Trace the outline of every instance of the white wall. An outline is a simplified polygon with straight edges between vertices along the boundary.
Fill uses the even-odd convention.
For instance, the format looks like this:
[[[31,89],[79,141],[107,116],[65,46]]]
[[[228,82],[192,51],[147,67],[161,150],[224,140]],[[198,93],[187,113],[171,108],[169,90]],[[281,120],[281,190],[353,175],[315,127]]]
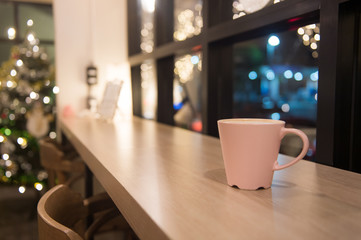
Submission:
[[[91,89],[93,94],[100,102],[106,81],[115,79],[120,80],[124,80],[124,85],[120,95],[119,106],[123,115],[131,115],[132,108],[131,103],[130,74],[127,59],[127,23],[126,0],[54,0],[53,4],[54,10],[55,34],[55,50],[56,80],[61,92],[57,95],[58,112],[60,116],[66,106],[71,106],[74,112],[78,113],[86,108],[86,99],[88,92],[88,87],[86,83],[86,67],[92,63],[98,68],[98,84]]]

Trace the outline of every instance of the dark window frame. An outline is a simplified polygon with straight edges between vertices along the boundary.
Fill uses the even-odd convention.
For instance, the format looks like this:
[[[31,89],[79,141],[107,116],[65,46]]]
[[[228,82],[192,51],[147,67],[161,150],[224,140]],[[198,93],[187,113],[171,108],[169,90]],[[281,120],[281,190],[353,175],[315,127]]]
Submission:
[[[158,106],[157,115],[157,121],[172,124],[173,112],[170,102],[166,103],[163,101],[171,101],[172,97],[173,87],[169,80],[173,73],[171,66],[174,56],[182,52],[189,51],[195,46],[202,46],[203,61],[202,72],[202,111],[203,133],[214,136],[218,135],[216,121],[221,118],[232,117],[232,92],[231,71],[232,55],[231,48],[234,43],[281,30],[292,26],[300,26],[317,21],[321,24],[321,42],[319,64],[319,70],[320,76],[318,88],[317,119],[317,149],[316,162],[355,171],[361,172],[360,162],[361,154],[359,149],[361,136],[360,129],[360,110],[356,107],[360,106],[360,94],[355,89],[360,86],[361,64],[360,44],[355,43],[360,37],[361,31],[356,29],[352,37],[353,48],[340,46],[338,42],[347,41],[346,37],[340,34],[343,31],[350,31],[341,24],[345,21],[344,11],[340,7],[348,3],[357,5],[361,4],[354,0],[287,0],[235,20],[228,20],[232,17],[222,15],[231,4],[232,0],[220,1],[203,0],[203,16],[204,26],[200,35],[181,42],[176,42],[169,39],[169,32],[155,33],[158,38],[153,53],[140,53],[138,20],[135,18],[140,1],[128,0],[129,52],[129,61],[132,69],[139,68],[140,64],[146,60],[151,59],[156,60],[159,101],[163,106]],[[155,12],[155,24],[162,22],[173,23],[173,8],[173,1],[165,0],[157,0],[158,7]],[[347,89],[342,90],[337,88],[342,80],[340,73],[347,70],[338,59],[345,50],[353,56],[349,63],[352,67],[353,74]],[[346,103],[352,106],[341,121],[339,114]],[[135,99],[134,114],[139,116],[140,99]],[[133,97],[141,96],[139,85],[133,86]],[[340,138],[340,127],[345,127],[349,130],[345,137]],[[347,101],[342,100],[346,94],[351,94],[352,98]],[[354,13],[354,21],[359,21],[360,13]]]
[[[14,7],[14,26],[17,31],[19,28],[19,6],[23,5],[40,6],[47,6],[51,7],[52,5],[53,4],[41,3],[33,3],[25,1],[24,2],[19,0],[20,1],[5,0],[1,0],[1,3],[9,3],[13,5]],[[0,36],[0,42],[6,42],[15,44],[19,44],[23,43],[25,39],[24,38],[20,38],[19,34],[16,34],[15,39],[11,40],[7,38],[4,38]],[[54,44],[54,41],[52,40],[45,39],[41,39],[41,43],[44,44]]]

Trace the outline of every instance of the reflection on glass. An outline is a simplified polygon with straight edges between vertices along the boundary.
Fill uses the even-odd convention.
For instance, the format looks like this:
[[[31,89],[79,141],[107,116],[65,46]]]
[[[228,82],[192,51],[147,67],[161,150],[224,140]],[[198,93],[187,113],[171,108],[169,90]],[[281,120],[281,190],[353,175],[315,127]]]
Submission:
[[[197,53],[184,55],[175,59],[175,66],[174,70],[175,76],[173,88],[173,104],[175,112],[174,119],[176,126],[182,127],[188,129],[199,132],[203,131],[202,130],[201,111],[201,80],[202,57],[200,52]]]
[[[174,5],[175,3],[174,17],[175,15],[174,24],[175,24],[174,29],[174,40],[179,41],[183,41],[196,35],[199,35],[203,26],[202,9],[202,0],[175,0]]]
[[[307,134],[310,140],[310,149],[306,158],[314,160],[316,148],[315,144],[316,134],[317,96],[319,75],[318,74],[318,59],[316,55],[319,44],[319,25],[309,25],[298,29],[271,35],[239,43],[234,46],[234,78],[233,107],[234,117],[250,117],[280,119],[285,121],[290,126],[301,129]],[[281,152],[290,155],[297,155],[300,150],[299,146],[302,146],[298,138],[291,135],[287,135],[282,143]],[[305,41],[312,43],[316,43],[317,47],[312,48],[309,44],[305,44]],[[310,37],[306,40],[304,36]],[[305,33],[300,33],[303,29]],[[309,31],[311,28],[313,32]]]
[[[149,53],[153,51],[154,45],[154,16],[155,4],[155,0],[142,0],[141,3],[142,12],[141,17],[141,43],[140,45],[142,52]]]
[[[232,8],[233,14],[233,19],[237,19],[238,18],[258,11],[266,7],[280,2],[285,0],[234,0],[232,4],[233,10]]]
[[[142,116],[147,119],[155,119],[157,95],[157,87],[156,80],[155,65],[153,61],[152,60],[148,60],[141,65],[141,83],[142,105]]]
[[[318,24],[311,24],[300,28],[298,28],[297,32],[302,40],[303,44],[311,49],[313,58],[318,58],[318,52],[320,40],[320,25]]]

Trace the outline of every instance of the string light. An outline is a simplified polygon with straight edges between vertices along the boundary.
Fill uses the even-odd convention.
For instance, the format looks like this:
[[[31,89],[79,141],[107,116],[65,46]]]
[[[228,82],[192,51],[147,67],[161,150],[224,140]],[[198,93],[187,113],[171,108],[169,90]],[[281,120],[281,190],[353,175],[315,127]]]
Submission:
[[[30,96],[31,99],[36,100],[39,98],[39,94],[38,94],[33,91],[32,91],[29,96]]]
[[[36,44],[33,48],[33,52],[37,53],[38,51],[39,53],[39,48]]]
[[[303,80],[303,76],[301,72],[298,72],[294,74],[294,77],[296,81],[300,81]]]
[[[155,64],[153,61],[149,60],[141,64],[141,82],[142,100],[143,98],[142,107],[142,114],[144,118],[149,119],[154,119],[156,111],[157,88],[155,72]]]
[[[56,132],[53,131],[49,133],[49,137],[52,139],[55,139],[57,135]]]
[[[13,121],[14,119],[15,121],[15,114],[11,113],[10,115],[9,113],[9,120]]]
[[[45,104],[49,104],[50,102],[50,98],[47,96],[46,95],[43,99],[43,103]]]
[[[17,71],[14,69],[13,68],[10,72],[10,74],[13,78],[14,77],[17,75]]]
[[[16,35],[16,31],[15,28],[11,27],[10,27],[7,32],[8,34],[8,38],[11,40],[15,39]]]
[[[287,79],[291,79],[293,76],[293,72],[290,70],[286,70],[284,73],[284,77]]]
[[[5,175],[8,179],[9,178],[12,176],[12,173],[9,171],[5,171]]]
[[[256,1],[244,0],[234,0],[232,4],[233,10],[232,8],[233,15],[233,19],[236,19],[246,15],[249,14],[253,13],[262,9],[269,5],[276,4],[284,0],[274,0],[273,2],[269,0],[260,0]]]
[[[312,57],[314,58],[318,58],[318,54],[317,50],[319,46],[318,45],[320,40],[320,36],[319,31],[320,31],[319,26],[319,24],[311,24],[300,28],[298,28],[297,32],[301,38],[302,40],[304,45],[309,47],[312,51]]]
[[[4,132],[6,136],[10,136],[12,132],[10,129],[6,128]]]
[[[268,40],[268,44],[272,46],[278,46],[280,43],[280,41],[278,37],[274,35],[270,36]]]
[[[18,189],[18,190],[22,195],[26,190],[25,186],[20,186]]]
[[[254,80],[257,79],[258,76],[256,72],[255,71],[251,71],[248,75],[248,76],[250,80]]]
[[[19,67],[23,66],[23,61],[20,59],[16,61],[16,65]]]
[[[43,185],[41,183],[37,182],[34,184],[34,188],[39,191],[41,191],[43,189]]]
[[[35,36],[31,33],[29,35],[28,33],[27,39],[29,42],[33,42],[35,40]]]
[[[31,19],[27,20],[27,26],[31,27],[32,25],[33,27],[33,21],[34,20]]]
[[[6,85],[9,89],[10,88],[14,87],[14,82],[12,81],[7,81]]]
[[[5,166],[8,167],[9,167],[13,164],[11,160],[6,160],[5,162]]]
[[[17,139],[17,143],[23,148],[25,148],[27,145],[27,140],[24,138],[20,137]]]
[[[52,91],[53,91],[54,94],[58,94],[60,92],[60,88],[58,86],[54,86]]]
[[[290,111],[290,107],[289,104],[286,103],[281,106],[281,110],[284,112],[289,112]]]
[[[25,186],[30,182],[34,183],[32,179],[36,179],[39,172],[32,167],[38,168],[38,165],[33,166],[33,158],[37,158],[38,149],[29,148],[24,151],[20,150],[28,147],[28,142],[27,138],[30,127],[36,130],[37,126],[41,124],[48,124],[49,122],[38,122],[29,127],[30,124],[22,124],[23,121],[29,123],[30,118],[34,118],[36,114],[32,105],[26,105],[39,98],[39,93],[42,92],[42,99],[45,104],[52,103],[52,92],[44,93],[49,90],[48,86],[52,86],[52,74],[51,64],[47,59],[47,55],[39,44],[39,39],[36,37],[35,32],[28,32],[25,36],[24,43],[17,44],[11,48],[11,52],[9,60],[0,67],[4,75],[0,82],[0,88],[2,88],[1,113],[0,124],[5,125],[1,127],[0,140],[1,149],[0,160],[0,182],[18,185],[20,181],[24,186],[18,186],[19,193],[24,193],[26,190]],[[5,33],[9,39],[17,39],[17,30],[13,27],[8,27]],[[52,110],[52,106],[47,106],[43,110],[42,118],[48,121],[53,120],[48,118],[48,114]],[[33,186],[39,191],[44,188],[40,182]],[[25,23],[30,28],[34,23],[32,19],[28,19]],[[30,67],[35,64],[42,67],[36,68]],[[55,93],[59,91],[58,87],[53,89]],[[25,115],[28,108],[31,114]],[[56,136],[54,130],[52,136]],[[11,90],[14,88],[16,91]]]
[[[320,34],[316,34],[315,33],[314,38],[316,41],[320,41]]]
[[[191,61],[192,56],[188,54],[181,58],[177,59],[175,63],[175,67],[174,71],[177,76],[179,76],[180,81],[181,83],[185,83],[192,79],[193,73],[193,68],[194,66],[192,62]]]
[[[173,36],[176,41],[183,41],[196,35],[199,35],[203,26],[203,19],[201,14],[202,10],[202,5],[200,4],[196,4],[194,8],[194,10],[190,9],[186,9],[180,12],[176,17],[175,22],[176,22],[175,29]]]

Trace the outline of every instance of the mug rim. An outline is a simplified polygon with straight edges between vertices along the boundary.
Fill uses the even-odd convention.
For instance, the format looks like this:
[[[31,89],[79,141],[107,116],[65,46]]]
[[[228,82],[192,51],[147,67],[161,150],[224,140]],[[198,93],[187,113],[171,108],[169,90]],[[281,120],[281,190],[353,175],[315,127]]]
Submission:
[[[265,124],[285,124],[285,121],[281,120],[277,120],[262,118],[230,118],[228,119],[221,119],[217,121],[218,123],[229,124],[250,124],[254,125]]]

